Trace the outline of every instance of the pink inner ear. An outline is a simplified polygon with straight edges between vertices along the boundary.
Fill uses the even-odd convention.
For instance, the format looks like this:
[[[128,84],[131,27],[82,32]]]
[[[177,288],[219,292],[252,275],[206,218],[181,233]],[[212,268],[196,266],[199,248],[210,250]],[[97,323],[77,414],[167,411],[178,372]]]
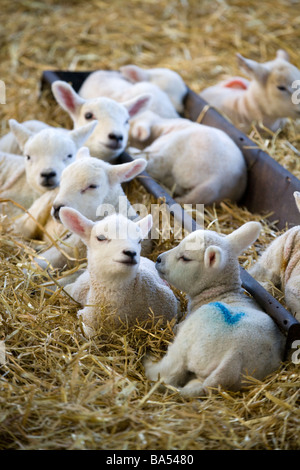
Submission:
[[[126,77],[135,82],[138,81],[139,81],[139,76],[137,71],[133,68],[128,67],[125,71],[125,73]]]
[[[248,87],[248,84],[241,79],[232,79],[224,84],[224,87],[240,89],[244,89],[245,91]]]
[[[128,111],[131,118],[133,116],[148,102],[148,97],[146,98],[138,100]]]
[[[70,111],[75,112],[76,106],[75,107],[75,102],[71,92],[68,90],[62,87],[59,87],[59,91],[62,96],[63,101],[65,105]]]
[[[210,267],[215,261],[216,256],[215,252],[211,252],[213,253],[210,253],[209,258]]]
[[[80,220],[76,214],[71,214],[69,213],[67,217],[67,220],[68,224],[72,231],[76,232],[79,235],[83,235],[85,232],[85,227]]]

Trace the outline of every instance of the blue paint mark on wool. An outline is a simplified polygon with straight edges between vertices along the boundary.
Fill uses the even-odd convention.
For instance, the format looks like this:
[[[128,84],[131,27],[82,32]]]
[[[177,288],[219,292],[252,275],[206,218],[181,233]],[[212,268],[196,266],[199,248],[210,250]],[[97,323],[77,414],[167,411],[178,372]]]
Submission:
[[[217,308],[220,313],[222,313],[225,322],[230,325],[233,325],[239,322],[241,318],[245,315],[243,312],[236,313],[232,313],[225,305],[219,302],[213,302],[209,304],[209,305]]]

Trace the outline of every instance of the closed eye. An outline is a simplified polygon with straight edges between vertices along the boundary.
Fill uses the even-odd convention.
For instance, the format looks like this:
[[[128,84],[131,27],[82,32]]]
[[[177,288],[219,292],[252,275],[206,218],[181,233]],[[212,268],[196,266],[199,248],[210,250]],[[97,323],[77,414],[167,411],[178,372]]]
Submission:
[[[95,184],[90,184],[90,185],[80,191],[81,193],[82,194],[86,192],[87,190],[92,189],[97,189],[99,186]]]
[[[187,262],[192,261],[192,260],[183,255],[181,256],[180,256],[179,260],[181,260],[185,262]]]
[[[108,239],[103,235],[101,234],[96,237],[98,241],[102,242],[104,241],[108,241]]]

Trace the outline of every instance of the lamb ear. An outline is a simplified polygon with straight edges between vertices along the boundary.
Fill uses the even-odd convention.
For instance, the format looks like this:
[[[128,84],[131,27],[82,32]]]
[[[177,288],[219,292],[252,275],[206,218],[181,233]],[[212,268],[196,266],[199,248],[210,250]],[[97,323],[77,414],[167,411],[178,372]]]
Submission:
[[[264,65],[257,62],[256,61],[244,58],[241,54],[236,54],[237,59],[239,67],[245,71],[251,78],[255,79],[260,82],[265,82],[269,74],[269,70]]]
[[[85,217],[76,210],[69,207],[62,207],[59,213],[60,219],[64,226],[71,231],[79,236],[85,244],[88,244],[92,228],[95,223]]]
[[[221,248],[217,246],[211,245],[205,250],[204,257],[204,264],[205,268],[210,268],[217,269],[221,267],[222,267],[224,260],[224,256],[223,252]]]
[[[293,193],[295,200],[296,204],[299,211],[300,213],[300,192],[296,191]]]
[[[262,228],[260,222],[247,222],[239,228],[232,233],[226,237],[237,256],[239,255],[252,244],[255,242],[259,235]]]
[[[149,81],[149,75],[147,71],[135,65],[131,65],[122,66],[120,69],[121,74],[128,80],[133,83],[144,81]]]
[[[58,104],[66,111],[67,111],[70,116],[73,120],[77,117],[80,111],[81,106],[85,103],[85,100],[80,97],[75,91],[68,83],[63,81],[57,80],[51,85],[52,92]]]
[[[77,151],[76,156],[76,160],[78,160],[84,158],[88,158],[90,157],[90,153],[88,148],[86,147],[82,147]]]
[[[142,234],[142,238],[145,239],[148,235],[148,234],[152,227],[153,223],[153,218],[151,214],[149,214],[137,222],[136,221],[136,225],[138,225],[141,230]]]
[[[74,142],[77,147],[77,148],[81,147],[94,131],[99,121],[95,120],[90,123],[86,125],[70,131],[70,135]]]
[[[146,110],[149,106],[152,100],[152,95],[148,93],[145,93],[131,100],[126,102],[122,102],[122,104],[127,110],[129,114],[130,119],[136,116],[140,113]]]
[[[111,184],[123,183],[132,180],[136,176],[140,174],[145,169],[147,165],[147,160],[140,158],[136,159],[131,162],[117,165],[112,165],[109,174],[109,180]]]
[[[277,50],[276,54],[276,58],[282,59],[289,62],[290,61],[289,54],[285,51],[286,50],[281,49]]]
[[[32,132],[23,125],[19,123],[15,120],[10,118],[9,122],[10,128],[14,135],[18,143],[18,144],[22,151],[24,150],[24,147],[29,138],[35,134]]]

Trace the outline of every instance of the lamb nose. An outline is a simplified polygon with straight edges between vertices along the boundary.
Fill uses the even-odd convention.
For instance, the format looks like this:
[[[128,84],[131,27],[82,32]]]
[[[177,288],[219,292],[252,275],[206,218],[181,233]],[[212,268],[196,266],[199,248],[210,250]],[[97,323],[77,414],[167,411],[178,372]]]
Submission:
[[[114,133],[110,133],[108,136],[111,140],[116,140],[114,141],[118,142],[123,140],[123,135],[119,135]]]
[[[123,252],[124,254],[132,259],[134,259],[137,254],[135,251],[125,250]]]
[[[41,175],[43,178],[47,178],[48,179],[52,178],[56,176],[56,172],[55,171],[51,171],[47,172],[45,171],[41,173]]]
[[[64,207],[64,205],[56,205],[58,206],[53,206],[53,215],[57,220],[61,220],[59,218],[59,212],[62,207]]]

